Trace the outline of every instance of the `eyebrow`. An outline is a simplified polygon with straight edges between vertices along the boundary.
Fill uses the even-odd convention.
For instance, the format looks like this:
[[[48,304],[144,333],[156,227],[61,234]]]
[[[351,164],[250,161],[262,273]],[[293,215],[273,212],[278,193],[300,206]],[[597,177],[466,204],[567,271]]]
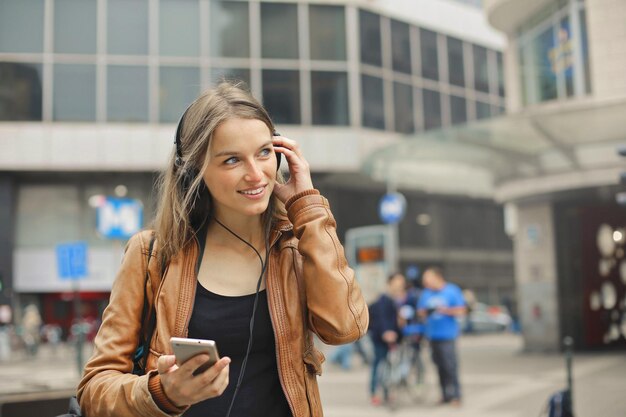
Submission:
[[[214,157],[231,156],[236,156],[240,154],[240,153],[235,151],[225,150],[226,151],[221,151],[212,156]],[[271,140],[263,144],[258,148],[259,150],[273,144]]]

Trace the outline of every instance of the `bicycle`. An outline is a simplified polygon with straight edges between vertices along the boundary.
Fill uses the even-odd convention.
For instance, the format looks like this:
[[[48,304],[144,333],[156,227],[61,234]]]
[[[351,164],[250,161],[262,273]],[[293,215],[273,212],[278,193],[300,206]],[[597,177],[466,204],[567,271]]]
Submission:
[[[417,402],[424,399],[424,374],[419,355],[419,349],[416,349],[416,343],[421,337],[421,325],[406,326],[403,332],[404,337],[400,343],[390,345],[387,357],[379,364],[378,375],[379,384],[383,389],[386,404],[393,410],[404,404]]]

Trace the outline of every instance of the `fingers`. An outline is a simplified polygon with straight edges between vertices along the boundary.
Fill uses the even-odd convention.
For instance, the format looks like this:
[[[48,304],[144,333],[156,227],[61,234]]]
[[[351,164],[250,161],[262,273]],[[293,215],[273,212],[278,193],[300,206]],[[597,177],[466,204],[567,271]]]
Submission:
[[[175,356],[173,355],[163,355],[158,358],[157,363],[157,370],[159,374],[163,374],[169,372],[171,368],[175,365]]]

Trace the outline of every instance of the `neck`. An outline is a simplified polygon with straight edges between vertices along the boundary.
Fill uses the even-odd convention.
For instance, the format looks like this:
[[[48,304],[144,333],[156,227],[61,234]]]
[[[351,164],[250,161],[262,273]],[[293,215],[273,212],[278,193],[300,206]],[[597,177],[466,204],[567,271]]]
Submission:
[[[265,235],[261,217],[259,216],[243,217],[239,218],[214,216],[209,225],[209,232],[207,235],[207,239],[211,238],[220,240],[223,244],[229,244],[229,242],[234,242],[239,240],[231,233],[233,233],[254,246],[258,248],[264,246],[265,239]]]

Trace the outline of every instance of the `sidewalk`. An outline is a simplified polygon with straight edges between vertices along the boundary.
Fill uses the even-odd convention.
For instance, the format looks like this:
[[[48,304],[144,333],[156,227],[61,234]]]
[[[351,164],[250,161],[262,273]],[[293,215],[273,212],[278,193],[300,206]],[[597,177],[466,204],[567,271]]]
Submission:
[[[436,373],[427,351],[421,352],[427,367],[427,387],[424,400],[419,403],[401,408],[393,412],[384,407],[373,407],[369,404],[368,391],[369,369],[361,365],[359,355],[354,355],[355,368],[347,372],[334,365],[326,364],[325,373],[319,380],[326,417],[365,417],[376,416],[413,417],[417,416],[440,417],[538,417],[550,394],[566,387],[565,360],[560,354],[531,354],[521,353],[522,341],[519,336],[504,334],[500,335],[487,335],[465,336],[459,341],[460,375],[463,391],[463,405],[459,408],[435,405],[440,398]],[[626,353],[612,353],[576,354],[574,358],[574,408],[576,417],[626,417]]]
[[[355,368],[347,372],[329,363],[325,363],[323,376],[318,378],[326,417],[366,417],[381,416],[406,417],[410,416],[451,417],[538,417],[549,395],[565,386],[565,372],[563,356],[553,354],[521,354],[521,338],[513,335],[482,335],[462,338],[459,343],[461,374],[464,397],[463,405],[458,409],[434,405],[439,398],[436,377],[427,351],[422,353],[427,366],[427,387],[423,402],[400,408],[393,412],[384,407],[371,407],[367,392],[370,368],[362,366],[355,354]],[[21,354],[15,354],[9,362],[0,362],[0,403],[26,400],[37,397],[67,397],[73,392],[79,379],[75,352],[71,346],[62,346],[55,352],[44,346],[36,358],[28,358]],[[626,352],[612,353],[576,354],[574,358],[574,405],[577,417],[624,417],[626,413]],[[92,348],[86,345],[84,358],[88,359]],[[332,348],[324,347],[327,352]]]

